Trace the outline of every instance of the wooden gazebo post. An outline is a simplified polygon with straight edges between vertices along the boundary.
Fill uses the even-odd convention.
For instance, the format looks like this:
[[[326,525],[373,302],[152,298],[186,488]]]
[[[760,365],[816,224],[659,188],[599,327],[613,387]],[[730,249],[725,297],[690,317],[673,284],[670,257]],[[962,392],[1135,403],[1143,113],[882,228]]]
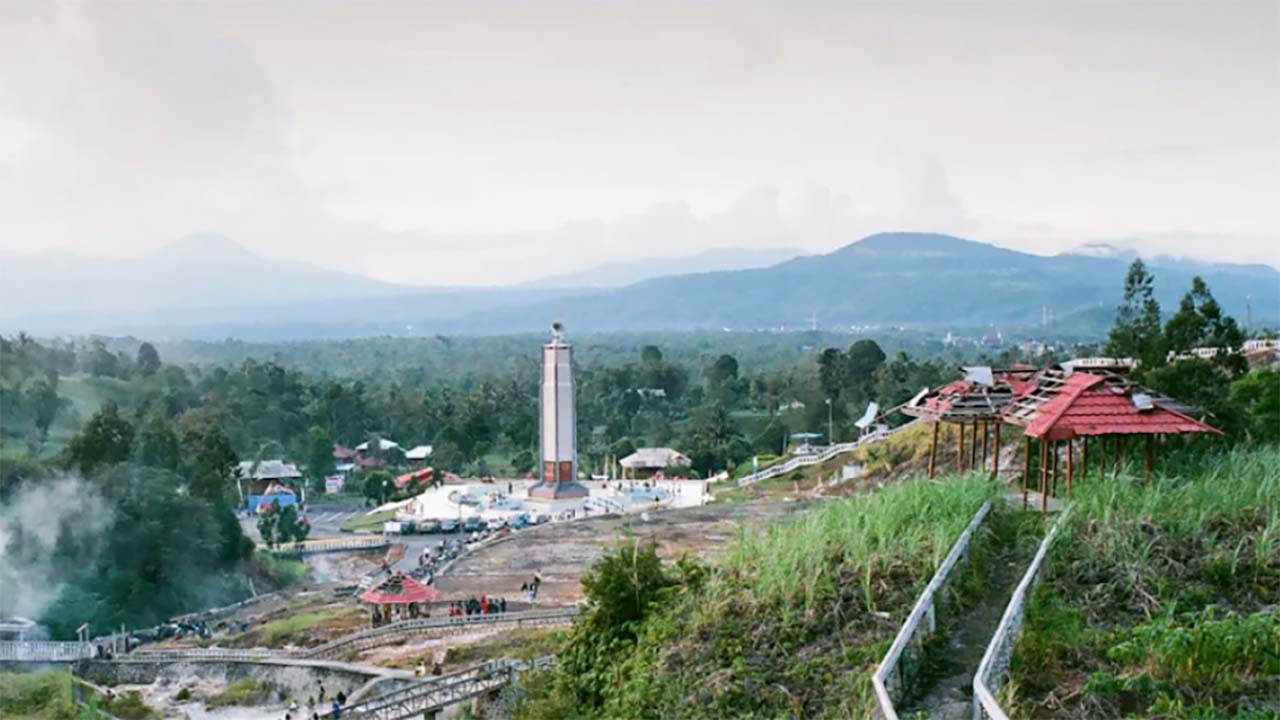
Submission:
[[[1073,438],[1069,437],[1066,442],[1066,490],[1066,497],[1070,499],[1072,492],[1073,468]]]
[[[1081,465],[1081,476],[1083,480],[1087,478],[1088,465],[1087,463],[1088,455],[1089,436],[1082,436]]]
[[[973,423],[970,448],[970,457],[969,468],[974,470],[978,465],[978,441],[979,421],[975,420]]]
[[[1042,496],[1041,505],[1042,514],[1047,513],[1048,483],[1048,451],[1047,438],[1041,438],[1040,443],[1039,488]]]
[[[1105,481],[1106,477],[1107,461],[1107,435],[1101,435],[1099,442],[1101,450],[1099,479]]]
[[[958,431],[957,460],[957,472],[961,474],[964,472],[964,422],[956,423]]]
[[[1000,437],[1001,424],[998,420],[994,425],[993,450],[993,459],[991,477],[992,481],[996,479],[999,471]]]
[[[982,445],[981,456],[982,468],[986,469],[988,445],[989,423],[986,419],[981,421],[982,429]]]
[[[1024,435],[1024,471],[1022,475],[1022,491],[1023,509],[1026,510],[1028,505],[1028,488],[1030,480],[1031,466],[1031,447],[1032,439],[1028,436]]]
[[[935,473],[935,466],[938,437],[941,422],[935,422],[933,426],[930,450],[928,470],[928,478],[933,480]]]
[[[1058,469],[1059,441],[1053,440],[1051,443],[1051,493],[1055,498],[1057,493]]]

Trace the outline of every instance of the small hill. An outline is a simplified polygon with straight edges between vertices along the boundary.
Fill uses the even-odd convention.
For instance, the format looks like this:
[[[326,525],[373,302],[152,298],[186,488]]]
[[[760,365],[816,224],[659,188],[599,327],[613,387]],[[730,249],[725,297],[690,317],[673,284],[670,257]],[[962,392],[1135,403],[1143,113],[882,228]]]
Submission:
[[[190,235],[154,252],[137,257],[113,259],[87,258],[56,253],[4,257],[4,283],[0,283],[0,316],[153,309],[206,308],[275,304],[339,297],[351,298],[395,294],[412,290],[355,274],[328,270],[303,261],[267,259],[257,255],[220,234]]]
[[[942,329],[958,327],[1026,327],[1039,325],[1045,310],[1060,318],[1101,306],[1113,313],[1128,265],[1127,258],[1068,254],[1048,257],[1024,253],[947,235],[915,233],[884,233],[873,235],[824,255],[803,256],[766,268],[693,274],[653,279],[626,287],[470,315],[462,325],[479,332],[503,332],[537,327],[540,318],[558,317],[577,330],[734,328],[739,330],[807,326],[815,317],[826,329],[856,324],[901,325]],[[1228,312],[1244,317],[1246,298],[1252,295],[1255,320],[1270,319],[1280,311],[1280,272],[1258,266],[1214,265],[1157,259],[1151,262],[1159,301],[1173,307],[1196,274],[1202,274]],[[1092,321],[1084,329],[1098,335],[1106,329],[1090,316],[1081,316]]]

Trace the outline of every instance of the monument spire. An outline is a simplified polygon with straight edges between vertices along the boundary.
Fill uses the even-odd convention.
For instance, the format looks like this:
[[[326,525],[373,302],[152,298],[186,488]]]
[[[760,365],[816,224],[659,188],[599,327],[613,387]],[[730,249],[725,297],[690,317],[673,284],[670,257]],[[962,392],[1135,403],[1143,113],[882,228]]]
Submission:
[[[529,498],[545,500],[577,499],[588,496],[587,488],[576,482],[577,474],[575,389],[572,364],[572,347],[563,340],[563,326],[559,321],[551,324],[551,340],[543,348],[540,390],[540,481],[529,489]]]

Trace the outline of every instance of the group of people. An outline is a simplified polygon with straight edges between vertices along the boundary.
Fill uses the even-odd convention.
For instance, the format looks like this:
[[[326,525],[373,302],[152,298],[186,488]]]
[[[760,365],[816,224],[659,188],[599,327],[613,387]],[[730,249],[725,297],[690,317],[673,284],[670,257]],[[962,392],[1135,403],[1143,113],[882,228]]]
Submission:
[[[428,673],[425,660],[420,660],[414,671],[415,677],[425,677]],[[433,662],[432,667],[429,672],[433,676],[439,676],[443,674],[443,669],[439,662]]]
[[[306,713],[302,713],[296,700],[290,702],[289,707],[284,716],[284,720],[319,720],[320,716],[316,709],[317,705],[322,705],[329,699],[331,717],[335,720],[340,720],[347,697],[343,691],[337,692],[332,698],[328,698],[324,686],[320,683],[318,700],[314,697],[308,699]]]
[[[527,593],[528,597],[530,603],[535,603],[538,595],[542,580],[539,574],[535,574],[531,581],[522,584],[521,592]]]
[[[505,613],[507,609],[507,602],[505,598],[490,598],[482,594],[478,599],[473,597],[463,601],[455,601],[451,602],[447,612],[450,617],[456,617]]]

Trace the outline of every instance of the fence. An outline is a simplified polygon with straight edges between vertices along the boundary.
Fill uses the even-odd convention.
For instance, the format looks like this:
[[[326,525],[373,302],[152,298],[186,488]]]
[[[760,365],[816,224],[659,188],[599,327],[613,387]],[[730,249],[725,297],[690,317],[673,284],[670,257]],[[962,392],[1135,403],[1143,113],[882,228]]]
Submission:
[[[0,641],[0,661],[27,662],[71,662],[82,659],[92,658],[95,653],[95,647],[92,643],[78,642],[34,641]]]
[[[432,680],[364,702],[343,708],[342,717],[354,720],[399,720],[422,717],[448,705],[496,691],[514,682],[519,673],[531,670],[540,670],[553,666],[556,658],[552,655],[538,658],[528,663],[509,659],[492,661],[462,672],[441,676]]]
[[[738,486],[746,486],[759,481],[783,475],[799,468],[825,462],[839,455],[850,452],[864,445],[884,440],[918,422],[914,420],[899,427],[888,430],[878,430],[861,437],[856,441],[831,445],[814,454],[796,456],[785,462],[771,466],[757,473],[745,476],[737,481]]]
[[[958,564],[968,559],[971,541],[976,530],[989,513],[992,504],[988,501],[984,503],[958,538],[918,599],[872,678],[878,711],[882,720],[898,720],[895,703],[901,700],[904,688],[910,684],[926,640],[936,629],[940,597]]]
[[[1039,581],[1048,551],[1059,530],[1067,520],[1070,513],[1069,507],[1045,536],[1024,576],[1012,595],[1009,603],[975,673],[973,681],[974,715],[975,720],[1008,720],[1008,715],[1000,706],[995,696],[1007,674],[1014,647],[1021,634],[1025,612],[1025,605],[1029,591]]]
[[[451,617],[435,617],[406,620],[354,633],[299,653],[301,657],[315,658],[328,657],[342,651],[359,650],[383,644],[390,638],[404,637],[480,626],[513,625],[518,628],[567,624],[579,615],[577,607],[559,609]]]
[[[298,555],[355,550],[369,550],[387,547],[389,543],[385,537],[380,535],[367,535],[364,536],[329,538],[283,543],[273,548],[259,545],[259,550],[280,554],[291,554]]]
[[[221,661],[232,662],[257,662],[274,659],[289,659],[289,653],[278,653],[262,649],[204,648],[175,648],[171,649],[136,650],[129,654],[116,656],[114,659],[119,662],[165,662],[188,661],[215,662]]]

